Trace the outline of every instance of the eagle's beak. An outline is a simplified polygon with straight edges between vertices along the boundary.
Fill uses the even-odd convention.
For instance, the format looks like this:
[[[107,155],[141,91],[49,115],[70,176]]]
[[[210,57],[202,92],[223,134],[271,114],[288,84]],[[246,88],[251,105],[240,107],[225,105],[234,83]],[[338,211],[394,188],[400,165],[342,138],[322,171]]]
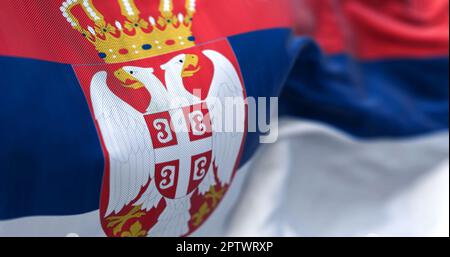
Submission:
[[[141,82],[135,79],[132,75],[127,72],[122,68],[120,68],[114,72],[115,77],[120,81],[121,81],[122,86],[126,87],[127,88],[138,89],[144,87],[144,84]]]
[[[199,66],[198,65],[199,59],[197,55],[189,54],[187,54],[185,60],[182,71],[182,77],[190,77],[192,76],[199,71],[201,67]],[[188,69],[192,66],[194,68],[190,69]]]

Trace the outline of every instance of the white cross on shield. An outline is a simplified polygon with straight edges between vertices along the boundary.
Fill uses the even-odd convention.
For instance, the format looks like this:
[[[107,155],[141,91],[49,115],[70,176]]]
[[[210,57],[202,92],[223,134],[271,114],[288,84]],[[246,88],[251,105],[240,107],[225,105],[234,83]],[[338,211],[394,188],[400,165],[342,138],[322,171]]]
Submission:
[[[152,144],[155,154],[155,183],[160,193],[164,196],[171,199],[184,197],[195,189],[199,185],[206,175],[210,168],[212,156],[212,134],[209,113],[205,103],[198,104],[174,109],[158,113],[145,115],[145,119],[151,136]]]

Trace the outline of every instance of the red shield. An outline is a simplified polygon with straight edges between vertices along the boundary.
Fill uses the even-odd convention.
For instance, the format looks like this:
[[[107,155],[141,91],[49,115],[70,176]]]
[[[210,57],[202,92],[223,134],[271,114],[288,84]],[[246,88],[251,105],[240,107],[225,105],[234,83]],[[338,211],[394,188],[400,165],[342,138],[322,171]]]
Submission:
[[[229,183],[225,184],[218,182],[218,175],[222,169],[214,164],[214,154],[218,149],[213,148],[214,133],[211,129],[210,110],[206,105],[205,101],[213,79],[214,69],[212,62],[203,55],[203,50],[213,50],[221,54],[231,62],[243,85],[237,60],[228,41],[223,40],[163,55],[125,63],[113,64],[100,64],[78,65],[73,67],[79,80],[92,114],[103,150],[105,163],[105,170],[101,194],[100,213],[102,226],[107,236],[121,236],[133,234],[147,235],[157,223],[159,217],[167,207],[170,201],[189,196],[189,214],[191,219],[188,223],[189,230],[186,235],[191,233],[205,222],[212,213],[229,188]],[[92,83],[93,76],[104,70],[107,74],[107,88],[122,101],[141,114],[144,121],[145,130],[148,140],[146,146],[154,153],[153,162],[154,173],[132,198],[130,202],[115,212],[106,214],[110,199],[111,189],[116,185],[110,184],[112,173],[111,153],[107,150],[105,132],[95,118],[95,111],[91,95]],[[156,97],[152,91],[144,88],[132,89],[123,86],[114,76],[115,71],[125,66],[134,66],[154,69],[154,73],[165,86],[164,72],[160,66],[181,53],[199,55],[199,65],[202,69],[194,75],[183,79],[184,84],[186,89],[193,94],[197,90],[201,90],[200,103],[150,113],[146,111],[149,103]],[[156,187],[156,194],[163,196],[160,201],[148,209],[141,209],[137,202],[153,182]],[[198,189],[205,177],[211,175],[216,182],[206,193],[201,194]],[[233,170],[233,178],[238,166],[240,154],[228,164]],[[124,128],[132,128],[133,124],[125,124]],[[245,139],[245,132],[240,145],[242,150],[242,145]]]
[[[164,112],[146,115],[144,116],[151,136],[151,140],[155,153],[155,180],[157,187],[161,194],[168,198],[178,198],[183,197],[192,192],[201,182],[210,168],[212,153],[212,137],[211,124],[209,118],[209,113],[205,103],[198,104],[175,109]],[[186,151],[188,147],[192,151]]]

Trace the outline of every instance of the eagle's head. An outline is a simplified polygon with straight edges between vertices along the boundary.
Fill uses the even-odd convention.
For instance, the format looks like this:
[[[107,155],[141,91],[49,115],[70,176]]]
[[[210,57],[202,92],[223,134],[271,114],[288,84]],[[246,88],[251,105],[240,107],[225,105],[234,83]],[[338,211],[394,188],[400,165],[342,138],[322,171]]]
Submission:
[[[145,68],[129,66],[124,66],[114,72],[115,77],[121,82],[122,86],[129,88],[136,89],[138,89],[144,87],[144,82],[147,80],[148,76],[154,72],[153,68]]]
[[[199,65],[199,59],[197,55],[191,54],[181,54],[176,56],[166,63],[160,66],[162,70],[171,71],[175,73],[176,74],[180,74],[182,78],[183,77],[190,77],[192,76],[199,71],[201,67]]]

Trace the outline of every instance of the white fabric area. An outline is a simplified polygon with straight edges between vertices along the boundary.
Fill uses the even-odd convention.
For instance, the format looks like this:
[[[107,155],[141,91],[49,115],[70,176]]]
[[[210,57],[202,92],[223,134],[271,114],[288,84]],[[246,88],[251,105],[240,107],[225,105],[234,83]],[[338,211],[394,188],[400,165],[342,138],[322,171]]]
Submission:
[[[250,168],[251,172],[237,208],[233,214],[227,235],[236,236],[449,236],[449,181],[448,132],[401,140],[394,140],[387,138],[382,140],[362,141],[350,138],[335,130],[321,125],[301,121],[285,120],[280,125],[280,137],[277,143],[261,149]]]
[[[191,236],[449,236],[449,181],[448,132],[444,132],[400,140],[390,139],[363,141],[352,138],[334,129],[319,124],[296,120],[285,120],[280,123],[280,137],[277,143],[263,146],[252,160],[240,169],[229,191],[222,202],[209,219]],[[29,217],[12,220],[0,221],[0,236],[103,236],[98,211],[94,211],[89,213],[71,216]]]

